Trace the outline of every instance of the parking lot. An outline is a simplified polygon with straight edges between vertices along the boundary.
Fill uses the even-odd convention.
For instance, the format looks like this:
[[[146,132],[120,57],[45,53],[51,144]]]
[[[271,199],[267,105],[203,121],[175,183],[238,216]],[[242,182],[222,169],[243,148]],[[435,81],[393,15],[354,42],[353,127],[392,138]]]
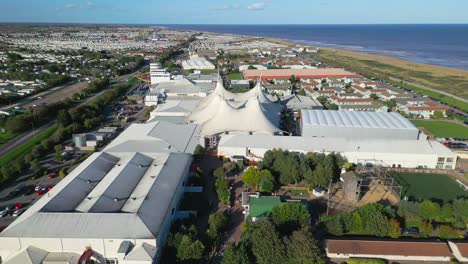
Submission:
[[[0,217],[0,230],[2,230],[13,221],[16,217],[12,216],[15,210],[14,208],[17,204],[23,207],[20,209],[26,209],[44,195],[47,195],[48,188],[52,188],[62,179],[59,175],[59,170],[66,166],[69,166],[80,157],[83,155],[83,152],[71,152],[70,158],[68,160],[61,162],[54,161],[55,153],[51,153],[45,156],[40,162],[41,166],[46,170],[47,174],[40,177],[35,177],[30,173],[26,173],[18,177],[16,181],[6,184],[0,191],[0,212],[4,210],[6,207],[13,208],[7,214]],[[36,192],[36,186],[41,186],[40,191]],[[72,166],[69,170],[73,170]]]

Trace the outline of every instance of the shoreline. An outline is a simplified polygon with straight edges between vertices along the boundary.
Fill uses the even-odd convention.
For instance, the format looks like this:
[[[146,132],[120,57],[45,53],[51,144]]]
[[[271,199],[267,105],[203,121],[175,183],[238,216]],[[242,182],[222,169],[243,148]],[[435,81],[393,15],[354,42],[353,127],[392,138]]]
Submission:
[[[215,35],[232,36],[248,39],[258,39],[291,47],[305,46],[319,48],[321,52],[317,53],[310,53],[309,55],[323,63],[331,65],[335,67],[342,68],[364,75],[376,77],[388,81],[395,79],[402,80],[406,87],[416,92],[430,97],[434,99],[458,108],[468,113],[468,70],[463,69],[416,62],[392,56],[388,56],[357,51],[352,49],[323,47],[316,45],[308,45],[295,40],[280,38],[221,33],[193,30],[185,30],[186,31],[211,34]],[[408,85],[412,83],[420,87]],[[172,30],[184,30],[168,28]],[[348,63],[350,59],[354,63]]]
[[[326,49],[343,50],[356,53],[373,55],[399,59],[413,63],[427,65],[429,65],[458,70],[468,71],[468,63],[449,63],[455,59],[451,58],[438,57],[437,54],[432,54],[435,56],[418,56],[417,53],[410,51],[386,49],[378,49],[369,47],[359,46],[361,44],[351,44],[349,45],[324,42],[316,40],[292,38],[286,38],[279,36],[264,36],[256,31],[256,33],[261,35],[254,35],[252,31],[247,34],[243,34],[242,32],[229,33],[225,32],[207,29],[201,30],[195,28],[191,29],[177,28],[177,25],[172,25],[176,27],[169,25],[164,25],[164,28],[172,30],[201,33],[248,38],[256,38],[270,40],[274,42],[283,44],[287,43],[290,45],[297,45],[313,47],[318,47],[322,49]]]

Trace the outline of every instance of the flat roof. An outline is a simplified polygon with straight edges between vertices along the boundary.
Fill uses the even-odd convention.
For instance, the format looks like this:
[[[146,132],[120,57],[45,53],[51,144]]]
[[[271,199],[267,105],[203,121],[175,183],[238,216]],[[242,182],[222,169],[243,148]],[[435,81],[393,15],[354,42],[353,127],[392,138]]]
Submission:
[[[154,239],[158,235],[163,221],[168,213],[178,187],[188,173],[191,162],[191,155],[186,153],[112,153],[99,152],[94,154],[74,170],[51,190],[1,233],[0,237],[63,238],[111,238],[134,239]],[[111,165],[105,167],[101,165],[104,159],[112,159]],[[94,173],[101,169],[102,173],[96,177]]]
[[[452,157],[456,156],[452,151],[437,141],[413,140],[377,139],[357,139],[335,138],[302,137],[300,136],[281,136],[259,135],[223,135],[219,143],[218,148],[228,147],[235,148],[245,148],[272,149],[276,148],[300,152],[341,152],[378,153],[387,153],[429,155],[435,155],[443,157]]]
[[[369,112],[365,111],[327,110],[302,110],[301,113],[302,122],[303,126],[318,126],[343,128],[344,127],[375,128],[396,129],[400,129],[418,131],[418,129],[407,119],[398,113],[392,112]]]

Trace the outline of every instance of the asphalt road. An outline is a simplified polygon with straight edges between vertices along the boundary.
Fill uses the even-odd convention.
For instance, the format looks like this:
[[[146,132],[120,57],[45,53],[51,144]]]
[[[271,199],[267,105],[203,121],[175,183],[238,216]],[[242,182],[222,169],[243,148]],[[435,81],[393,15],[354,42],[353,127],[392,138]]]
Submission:
[[[0,156],[2,156],[13,150],[27,141],[36,135],[40,133],[49,127],[53,125],[56,121],[56,119],[55,119],[38,128],[26,133],[17,136],[6,143],[0,147]]]
[[[54,124],[58,120],[54,119],[46,124],[31,131],[17,136],[6,143],[0,147],[0,157],[8,153],[38,134]],[[89,102],[107,90],[111,88],[125,80],[129,78],[133,75],[140,72],[140,70],[137,72],[118,77],[115,83],[108,88],[88,98],[78,105],[81,106]],[[53,89],[59,90],[63,88],[63,86],[58,87]],[[41,95],[38,94],[33,96],[36,97]],[[50,89],[48,92],[50,93]]]

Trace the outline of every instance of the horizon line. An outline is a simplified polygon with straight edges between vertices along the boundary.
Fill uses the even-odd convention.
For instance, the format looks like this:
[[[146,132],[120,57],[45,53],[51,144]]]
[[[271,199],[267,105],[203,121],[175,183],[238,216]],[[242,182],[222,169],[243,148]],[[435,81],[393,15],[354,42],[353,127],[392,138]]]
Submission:
[[[102,22],[40,22],[12,22],[0,21],[0,24],[60,24],[83,25],[130,25],[163,26],[229,26],[279,26],[288,25],[307,26],[316,25],[325,26],[330,25],[345,26],[368,25],[468,25],[468,22],[458,23],[417,23],[394,23],[396,22],[388,23],[238,23],[228,23],[224,24],[216,23],[124,23]]]

